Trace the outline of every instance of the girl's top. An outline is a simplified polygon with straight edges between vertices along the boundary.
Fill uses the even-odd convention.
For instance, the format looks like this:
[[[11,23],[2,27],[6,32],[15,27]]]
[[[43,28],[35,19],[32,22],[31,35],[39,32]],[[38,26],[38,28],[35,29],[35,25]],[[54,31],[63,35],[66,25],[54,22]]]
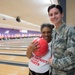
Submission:
[[[30,60],[29,63],[29,69],[30,69],[35,72],[38,73],[44,73],[48,71],[49,69],[50,71],[50,63],[49,65],[48,60],[51,56],[51,43],[52,42],[48,43],[48,48],[49,46],[48,50],[49,50],[46,55],[45,55],[41,57],[39,57],[34,54],[33,55]]]

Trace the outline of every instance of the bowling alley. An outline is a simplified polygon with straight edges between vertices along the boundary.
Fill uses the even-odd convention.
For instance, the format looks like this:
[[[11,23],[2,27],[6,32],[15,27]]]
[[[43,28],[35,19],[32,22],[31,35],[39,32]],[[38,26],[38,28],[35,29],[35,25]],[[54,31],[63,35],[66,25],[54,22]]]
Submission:
[[[51,19],[50,17],[48,10],[48,7],[53,4],[57,5],[61,5],[63,9],[64,13],[64,16],[62,20],[63,21],[69,26],[74,26],[75,29],[75,18],[74,13],[75,15],[75,8],[74,10],[75,4],[75,0],[0,0],[0,75],[51,75],[55,75],[55,73],[50,73],[52,70],[50,66],[48,58],[52,57],[52,53],[51,49],[52,45],[51,46],[52,35],[52,31],[56,28],[55,25],[50,21],[53,21],[54,22],[59,19],[55,17],[54,15],[53,17]],[[52,19],[54,16],[56,20],[52,20]],[[52,10],[51,8],[50,12]],[[58,39],[57,37],[56,39]],[[48,73],[49,71],[49,74]]]

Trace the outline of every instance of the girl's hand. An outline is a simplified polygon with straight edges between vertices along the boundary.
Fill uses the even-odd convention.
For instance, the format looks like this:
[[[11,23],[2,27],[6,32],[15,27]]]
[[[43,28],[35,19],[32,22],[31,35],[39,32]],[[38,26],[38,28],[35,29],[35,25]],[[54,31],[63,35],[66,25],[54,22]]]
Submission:
[[[26,54],[28,58],[31,58],[32,56],[32,52],[33,52],[40,47],[38,41],[34,42],[33,42],[27,47],[27,51]]]
[[[29,47],[30,49],[31,51],[32,49],[32,53],[33,52],[39,48],[40,46],[39,47],[39,42],[37,40],[36,42],[32,42]]]

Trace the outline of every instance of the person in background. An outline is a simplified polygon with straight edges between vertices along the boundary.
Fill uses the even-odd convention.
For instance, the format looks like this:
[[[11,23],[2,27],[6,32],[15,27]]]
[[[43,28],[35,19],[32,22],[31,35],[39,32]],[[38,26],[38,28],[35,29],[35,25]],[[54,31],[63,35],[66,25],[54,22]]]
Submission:
[[[59,5],[52,4],[52,5],[48,7],[48,14],[51,22],[55,25],[55,29],[53,30],[52,37],[52,47],[51,47],[53,55],[49,60],[50,65],[55,69],[56,74],[54,75],[75,75],[75,27],[71,27],[66,25],[63,21],[64,20],[62,20],[64,15],[62,7]]]
[[[27,53],[26,53],[28,58],[30,59],[29,64],[29,75],[52,75],[48,73],[52,72],[50,70],[50,63],[49,65],[48,60],[51,56],[51,45],[50,47],[51,43],[52,37],[51,38],[52,31],[54,27],[55,26],[48,23],[45,23],[41,25],[41,32],[42,38],[43,38],[47,41],[49,46],[48,50],[49,50],[46,55],[43,56],[39,58],[39,57],[32,53],[35,51],[35,50],[39,48],[39,43],[37,42],[33,43],[35,42],[33,42],[29,45],[27,49]],[[38,61],[39,65],[39,66],[33,63],[31,60],[37,61]],[[45,62],[41,62],[43,61],[47,61]],[[41,59],[42,61],[40,61]],[[37,58],[36,59],[36,57],[37,57]],[[38,58],[40,59],[37,59]],[[36,60],[34,60],[34,59],[35,59]]]

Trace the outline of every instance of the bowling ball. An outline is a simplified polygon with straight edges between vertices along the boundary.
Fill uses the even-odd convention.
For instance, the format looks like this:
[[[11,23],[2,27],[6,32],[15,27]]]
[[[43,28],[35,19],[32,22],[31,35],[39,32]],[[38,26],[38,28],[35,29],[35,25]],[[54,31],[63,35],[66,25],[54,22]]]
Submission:
[[[48,51],[48,44],[46,40],[42,38],[36,38],[32,41],[34,42],[38,41],[39,43],[39,45],[40,47],[34,51],[34,53],[36,56],[40,56],[40,57],[45,55]]]

